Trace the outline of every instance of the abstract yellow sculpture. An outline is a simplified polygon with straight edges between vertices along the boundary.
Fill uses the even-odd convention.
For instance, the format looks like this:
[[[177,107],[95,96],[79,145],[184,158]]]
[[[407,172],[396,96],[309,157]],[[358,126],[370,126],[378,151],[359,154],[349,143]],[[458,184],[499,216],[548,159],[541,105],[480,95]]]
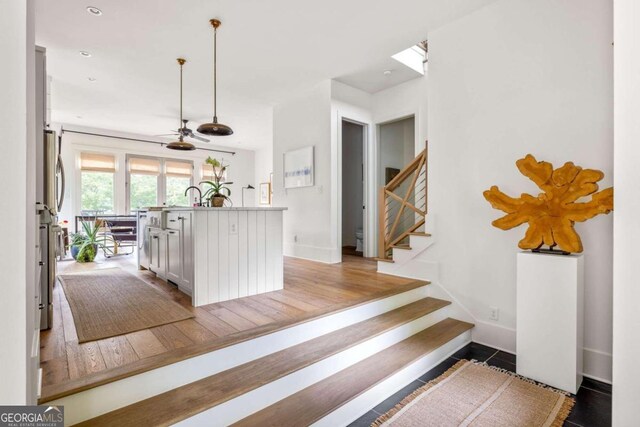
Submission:
[[[529,178],[543,191],[537,197],[524,193],[518,198],[513,198],[500,191],[496,185],[482,194],[493,207],[508,214],[492,222],[495,227],[507,230],[528,222],[528,228],[524,238],[518,243],[521,249],[539,249],[546,244],[552,249],[557,245],[562,251],[579,253],[583,251],[581,239],[574,229],[574,223],[585,221],[599,214],[607,214],[613,210],[613,187],[598,192],[598,183],[604,176],[603,172],[591,169],[584,169],[569,162],[554,170],[552,164],[543,161],[539,162],[529,153],[525,158],[518,160],[516,164],[521,173]],[[591,200],[576,204],[576,200],[592,194]]]

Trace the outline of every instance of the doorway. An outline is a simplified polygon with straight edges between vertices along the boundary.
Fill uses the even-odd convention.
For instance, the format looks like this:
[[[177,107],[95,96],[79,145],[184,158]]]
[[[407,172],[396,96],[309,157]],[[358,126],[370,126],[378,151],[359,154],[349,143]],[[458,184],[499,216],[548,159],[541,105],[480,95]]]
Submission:
[[[413,115],[405,118],[380,124],[378,128],[379,140],[379,160],[377,182],[379,187],[387,184],[416,156],[415,149],[415,119]]]
[[[364,216],[364,158],[365,126],[343,119],[341,124],[342,128],[342,209],[342,228],[342,255],[349,255],[362,257],[365,249]]]

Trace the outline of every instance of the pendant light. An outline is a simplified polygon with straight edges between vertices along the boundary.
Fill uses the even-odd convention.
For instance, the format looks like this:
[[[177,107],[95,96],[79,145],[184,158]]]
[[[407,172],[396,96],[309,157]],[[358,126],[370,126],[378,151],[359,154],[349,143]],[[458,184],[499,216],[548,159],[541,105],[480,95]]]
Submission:
[[[179,137],[178,141],[174,141],[168,144],[167,147],[169,149],[183,151],[191,151],[197,149],[194,145],[184,140],[184,136],[182,132],[183,125],[185,127],[187,126],[183,124],[183,104],[182,100],[183,96],[183,66],[186,62],[186,60],[182,58],[178,58],[177,61],[180,67],[180,124],[178,128],[179,130]]]
[[[203,124],[198,127],[197,131],[203,134],[217,136],[227,136],[233,134],[233,130],[228,126],[218,122],[217,114],[216,91],[216,73],[217,69],[216,52],[216,44],[217,28],[221,25],[221,21],[215,19],[211,19],[210,22],[214,30],[213,41],[213,106],[214,114],[212,122]]]

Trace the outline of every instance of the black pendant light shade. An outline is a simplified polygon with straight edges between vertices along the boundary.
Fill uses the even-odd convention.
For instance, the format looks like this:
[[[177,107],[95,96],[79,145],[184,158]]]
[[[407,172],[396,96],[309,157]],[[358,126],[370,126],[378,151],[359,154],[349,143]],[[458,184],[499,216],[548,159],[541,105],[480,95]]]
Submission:
[[[199,126],[197,130],[200,133],[208,135],[219,136],[227,136],[233,134],[233,130],[228,126],[217,122],[217,117],[214,118],[212,123],[206,123]]]
[[[186,60],[182,58],[178,58],[177,61],[180,67],[180,122],[179,131],[180,133],[178,141],[174,141],[166,145],[168,149],[183,151],[192,151],[196,149],[194,145],[188,142],[184,141],[184,136],[181,129],[183,125],[182,112],[183,78],[183,66]],[[183,126],[186,127],[186,125]]]
[[[196,149],[196,147],[192,144],[188,142],[184,141],[182,136],[180,136],[178,141],[174,141],[168,144],[167,143],[167,148],[170,149],[180,151],[192,151]]]
[[[228,126],[218,122],[217,113],[217,74],[217,65],[216,54],[217,50],[216,46],[217,28],[221,25],[221,21],[215,19],[211,19],[210,22],[214,30],[213,45],[213,104],[214,114],[212,122],[203,124],[198,127],[197,131],[202,134],[216,136],[227,136],[233,134],[233,130]]]

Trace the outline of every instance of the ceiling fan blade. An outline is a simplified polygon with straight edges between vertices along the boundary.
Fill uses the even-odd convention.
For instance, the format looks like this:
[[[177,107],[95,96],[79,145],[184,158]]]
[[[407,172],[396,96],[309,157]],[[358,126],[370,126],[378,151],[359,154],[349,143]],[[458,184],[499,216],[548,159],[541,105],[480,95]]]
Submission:
[[[166,134],[154,135],[152,136],[158,137],[167,136],[171,136],[180,135],[177,133],[168,133],[170,134]]]
[[[210,140],[194,134],[192,133],[189,135],[190,137],[203,142],[210,142]]]

